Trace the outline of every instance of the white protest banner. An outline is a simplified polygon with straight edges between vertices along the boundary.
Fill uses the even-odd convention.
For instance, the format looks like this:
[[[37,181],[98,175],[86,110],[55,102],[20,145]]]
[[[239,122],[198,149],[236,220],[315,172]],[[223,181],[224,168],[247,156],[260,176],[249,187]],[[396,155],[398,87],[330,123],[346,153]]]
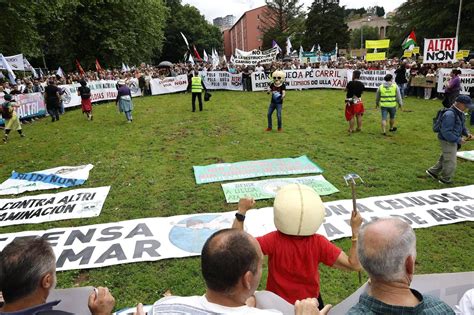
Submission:
[[[460,69],[461,73],[459,77],[461,81],[461,94],[469,95],[469,89],[474,87],[474,69]],[[445,68],[439,69],[437,78],[438,82],[437,83],[437,91],[440,93],[444,93],[444,84],[451,79],[450,74],[453,69]]]
[[[94,104],[94,102],[110,100],[115,100],[117,96],[117,81],[113,80],[100,80],[96,81],[91,81],[87,82],[87,86],[91,89],[91,100]],[[58,87],[64,89],[64,93],[62,96],[63,103],[65,108],[81,105],[81,97],[78,95],[77,90],[80,85],[79,83],[74,83],[76,84],[61,85]],[[141,91],[138,84],[138,79],[134,78],[126,82],[129,88],[130,88],[132,96],[133,97],[141,96]]]
[[[80,189],[54,194],[45,194],[33,196],[29,196],[16,199],[0,199],[0,227],[13,225],[39,223],[43,222],[63,220],[77,218],[94,217],[99,215],[111,186],[104,187]]]
[[[89,172],[93,167],[92,163],[87,165],[73,166],[64,166],[28,173],[19,173],[13,170],[11,177],[4,182],[0,184],[0,195],[18,194],[26,191],[30,191],[50,189],[56,189],[66,187],[71,187],[83,184],[89,177]]]
[[[147,218],[103,224],[68,228],[58,228],[45,231],[27,231],[0,235],[0,251],[16,237],[35,236],[42,236],[50,241],[56,254],[58,270],[66,270],[92,268],[143,261],[153,261],[170,258],[186,257],[199,255],[206,239],[219,229],[230,228],[235,217],[235,211],[223,213],[205,213],[157,218]],[[474,221],[474,185],[460,187],[455,187],[438,190],[430,190],[359,199],[357,205],[362,217],[367,221],[382,217],[397,217],[407,222],[414,228],[424,228],[467,221]],[[351,236],[350,219],[353,200],[348,199],[325,203],[326,217],[318,232],[332,240]],[[250,211],[246,215],[245,229],[254,236],[258,237],[275,230],[273,222],[273,209],[269,207]]]
[[[17,70],[24,71],[25,69],[24,67],[23,54],[19,54],[17,55],[9,56],[5,56],[5,58],[8,63],[12,69],[13,70]],[[0,70],[6,70],[6,69],[1,62],[0,65]]]
[[[237,74],[233,74],[229,72],[223,71],[209,71],[199,73],[202,75],[204,84],[208,90],[229,90],[242,91],[242,73]]]
[[[458,44],[456,38],[448,38],[428,39],[424,38],[424,56],[423,63],[442,63],[453,62],[457,60],[455,55],[458,50]]]
[[[319,88],[328,88],[345,89],[347,82],[347,70],[343,69],[314,69],[310,70],[284,70],[286,79],[285,78],[286,89]],[[262,72],[252,72],[252,91],[261,91],[266,90],[270,83],[269,76]]]
[[[474,161],[474,150],[472,151],[458,151],[456,155],[457,155],[457,157],[471,161]]]
[[[16,102],[20,107],[16,109],[16,111],[20,118],[29,118],[33,117],[42,116],[46,114],[46,110],[44,100],[42,93],[32,93],[28,94],[23,94],[13,95],[13,97]],[[4,97],[0,95],[0,104],[4,102]],[[2,119],[0,115],[0,124],[4,124],[3,117]]]
[[[310,176],[295,178],[278,178],[256,181],[250,181],[234,182],[226,184],[221,184],[227,203],[234,203],[238,202],[240,198],[250,197],[256,200],[274,198],[278,190],[283,186],[294,183],[306,185],[312,188],[320,195],[328,195],[340,191],[321,175],[317,175],[315,176]]]
[[[257,50],[252,50],[251,52],[247,52],[236,50],[236,55],[233,60],[234,65],[247,65],[254,66],[258,63],[263,64],[267,64],[271,63],[276,60],[276,58],[278,51],[276,47],[263,51]]]
[[[152,95],[166,94],[171,93],[186,91],[188,84],[188,80],[187,75],[179,75],[175,77],[168,77],[161,79],[157,78],[151,79],[150,83]]]
[[[394,77],[394,71],[392,70],[361,70],[361,75],[359,80],[363,83],[365,88],[370,89],[376,89],[381,85],[384,83],[384,77],[386,74],[390,74]],[[351,82],[352,78],[354,70],[347,70],[347,80]]]

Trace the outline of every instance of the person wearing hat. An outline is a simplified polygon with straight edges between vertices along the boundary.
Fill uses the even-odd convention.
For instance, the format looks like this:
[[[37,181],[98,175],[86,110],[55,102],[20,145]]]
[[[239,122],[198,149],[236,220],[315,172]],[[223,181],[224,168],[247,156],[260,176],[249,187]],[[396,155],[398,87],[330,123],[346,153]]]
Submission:
[[[7,143],[9,135],[12,129],[16,129],[21,137],[25,137],[26,136],[22,133],[22,129],[19,117],[16,112],[16,108],[19,107],[13,99],[12,94],[5,94],[4,97],[5,101],[2,105],[2,117],[5,121],[4,135],[3,142]]]
[[[386,132],[386,128],[387,116],[390,115],[390,119],[389,121],[390,127],[389,132],[395,132],[398,128],[394,126],[395,124],[395,117],[398,103],[399,108],[402,108],[403,104],[399,87],[392,82],[393,77],[390,73],[384,76],[384,83],[377,88],[376,97],[376,108],[381,107],[382,120],[381,124],[382,130],[383,135],[387,135]]]
[[[316,233],[324,221],[325,209],[320,196],[309,186],[298,184],[290,184],[279,189],[275,198],[273,207],[274,223],[277,230],[256,238],[262,250],[263,254],[268,256],[268,274],[266,290],[271,291],[293,305],[298,300],[317,297],[320,309],[325,308],[320,291],[319,263],[342,270],[361,271],[361,266],[357,254],[357,242],[359,230],[362,223],[362,218],[359,212],[351,211],[350,224],[352,231],[352,241],[349,256],[324,236]],[[235,220],[232,227],[243,230],[246,212],[255,205],[255,200],[248,198],[242,198],[239,202]]]
[[[444,184],[451,184],[456,168],[457,158],[456,153],[466,141],[474,139],[473,137],[465,126],[465,111],[474,109],[474,105],[472,102],[470,97],[466,95],[459,95],[456,99],[454,104],[445,112],[441,118],[441,125],[440,130],[438,133],[438,138],[442,151],[436,164],[428,169],[426,170],[426,174]]]
[[[131,93],[130,88],[126,85],[125,80],[122,79],[117,82],[118,87],[118,91],[116,101],[116,103],[119,109],[119,111],[125,113],[126,118],[128,123],[131,123],[133,119],[132,116],[133,105],[132,101],[132,97]]]

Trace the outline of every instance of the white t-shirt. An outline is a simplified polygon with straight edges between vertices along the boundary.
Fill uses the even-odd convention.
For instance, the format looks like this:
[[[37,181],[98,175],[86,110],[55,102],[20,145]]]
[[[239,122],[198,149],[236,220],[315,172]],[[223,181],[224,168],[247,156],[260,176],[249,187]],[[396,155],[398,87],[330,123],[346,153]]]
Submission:
[[[273,315],[282,314],[281,312],[274,310],[263,310],[247,306],[233,307],[228,307],[208,302],[205,296],[174,297],[168,297],[161,299],[154,303],[153,308],[153,315],[164,314],[172,314],[176,315],[181,314],[194,314],[198,315],[217,314],[226,314]]]
[[[256,72],[263,72],[264,71],[264,67],[262,66],[257,66],[255,69]]]

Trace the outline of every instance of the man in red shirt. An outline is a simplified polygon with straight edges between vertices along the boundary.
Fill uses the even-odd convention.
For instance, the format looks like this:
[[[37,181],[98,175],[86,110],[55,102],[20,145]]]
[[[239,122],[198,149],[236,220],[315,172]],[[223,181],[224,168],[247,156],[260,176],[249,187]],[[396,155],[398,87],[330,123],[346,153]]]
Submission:
[[[358,271],[362,270],[357,254],[357,239],[362,220],[359,212],[352,212],[350,224],[352,229],[352,245],[348,256],[339,248],[333,244],[324,236],[315,234],[324,219],[324,207],[319,196],[312,188],[298,184],[286,186],[279,190],[275,199],[274,208],[274,219],[277,230],[256,238],[260,245],[263,253],[268,256],[268,266],[269,270],[266,289],[273,292],[292,304],[297,300],[312,297],[318,298],[320,310],[324,307],[320,292],[320,280],[318,268],[320,262],[328,266],[343,270]],[[243,224],[246,212],[255,205],[255,200],[243,197],[239,202],[237,214],[232,227],[243,230]],[[288,200],[282,202],[282,198],[285,198],[287,188],[295,190],[295,187],[288,186],[296,186],[296,194],[300,193],[300,198],[295,198],[292,205]],[[287,223],[292,217],[301,219]]]

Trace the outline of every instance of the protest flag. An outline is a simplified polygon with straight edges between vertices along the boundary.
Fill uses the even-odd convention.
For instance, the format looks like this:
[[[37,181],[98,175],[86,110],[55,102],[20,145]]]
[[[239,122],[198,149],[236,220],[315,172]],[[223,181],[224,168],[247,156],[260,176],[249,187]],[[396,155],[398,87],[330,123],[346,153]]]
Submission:
[[[77,59],[75,60],[76,66],[81,75],[84,75],[85,73],[82,67]]]
[[[303,54],[304,51],[302,46],[300,44],[299,53],[299,58],[302,58]]]
[[[32,72],[34,78],[38,78],[38,75],[35,69],[34,69],[26,58],[23,59],[24,62],[25,70],[28,70]]]
[[[195,64],[194,60],[191,54],[189,54],[189,58],[188,60],[193,66]]]
[[[287,55],[290,55],[291,54],[292,46],[291,42],[289,37],[288,36],[286,43],[286,51]]]
[[[39,74],[42,79],[44,76],[44,74],[41,68],[39,68]]]
[[[278,53],[281,53],[282,51],[281,47],[279,46],[275,40],[272,40],[272,48],[277,48]]]
[[[4,54],[0,54],[0,62],[3,63],[3,68],[7,70],[10,81],[12,84],[16,84],[16,77],[12,69],[7,61],[3,55]]]
[[[202,61],[202,59],[199,54],[195,46],[196,45],[193,45],[193,49],[195,58],[199,61]]]
[[[412,30],[408,37],[403,41],[402,46],[403,49],[413,50],[413,49],[416,45],[416,36],[414,31]]]
[[[206,52],[204,48],[203,53],[203,58],[206,63],[209,62],[209,57]]]
[[[180,33],[184,40],[189,51],[189,44],[187,39],[183,33],[181,31]]]
[[[97,72],[101,72],[102,70],[102,69],[99,62],[97,58],[96,57],[95,64],[95,65]]]
[[[310,51],[310,52],[314,52],[315,48],[315,45],[313,45]]]
[[[58,66],[57,72],[56,70],[56,75],[60,75],[59,76],[64,78],[65,76],[63,71],[60,66],[59,68]]]

